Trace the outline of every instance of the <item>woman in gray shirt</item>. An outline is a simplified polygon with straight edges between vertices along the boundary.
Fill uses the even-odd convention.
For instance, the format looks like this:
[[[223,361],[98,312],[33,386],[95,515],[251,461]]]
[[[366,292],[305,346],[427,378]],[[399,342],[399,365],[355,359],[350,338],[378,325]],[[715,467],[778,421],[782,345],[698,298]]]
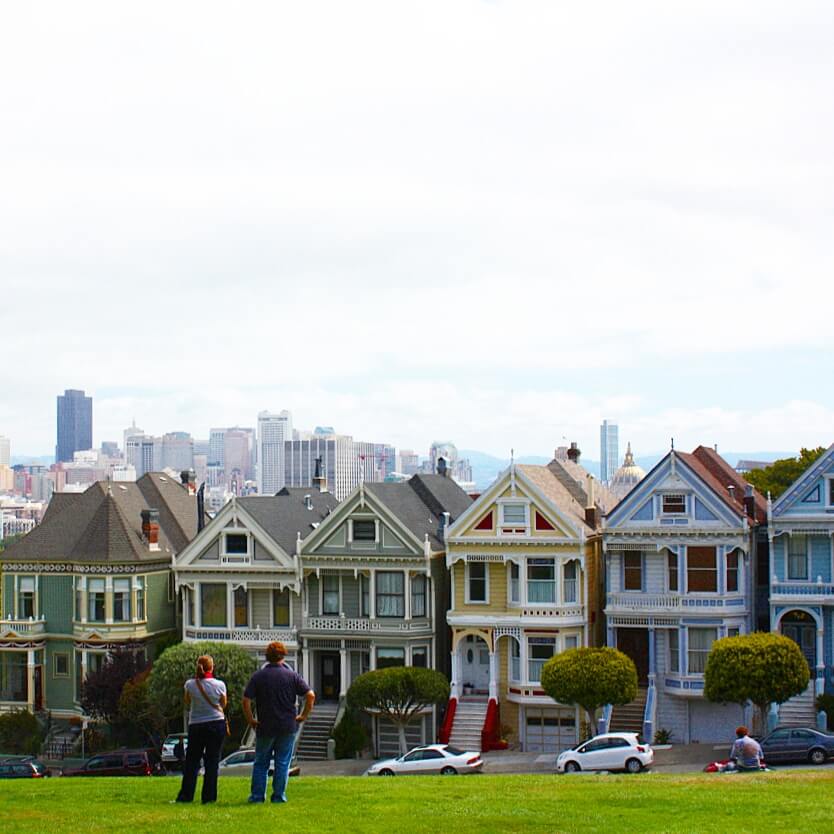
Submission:
[[[198,658],[194,677],[185,682],[184,702],[189,709],[188,743],[181,786],[176,802],[189,802],[193,801],[201,759],[204,765],[204,775],[201,798],[203,804],[215,802],[217,797],[218,766],[223,742],[228,731],[224,712],[227,702],[226,683],[213,677],[214,663],[212,656],[205,655]]]

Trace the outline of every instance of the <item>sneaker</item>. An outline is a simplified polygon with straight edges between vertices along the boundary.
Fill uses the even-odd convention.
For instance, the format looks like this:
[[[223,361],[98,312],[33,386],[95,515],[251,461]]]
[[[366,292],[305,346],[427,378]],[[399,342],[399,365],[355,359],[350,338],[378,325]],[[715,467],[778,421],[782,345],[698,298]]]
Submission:
[[[261,804],[265,802],[264,798],[259,798],[251,796],[247,799],[247,804]]]
[[[270,800],[272,804],[283,804],[287,802],[287,798],[273,797]]]

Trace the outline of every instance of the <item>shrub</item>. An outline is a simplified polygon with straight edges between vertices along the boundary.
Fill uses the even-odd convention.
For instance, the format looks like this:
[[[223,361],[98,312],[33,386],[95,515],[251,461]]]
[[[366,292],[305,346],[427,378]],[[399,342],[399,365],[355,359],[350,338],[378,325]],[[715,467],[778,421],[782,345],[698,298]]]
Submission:
[[[39,753],[42,741],[42,735],[40,726],[36,717],[27,710],[22,709],[10,712],[0,716],[0,752],[11,754],[24,754],[35,755]]]
[[[635,700],[637,693],[637,672],[634,663],[628,656],[613,647],[571,649],[554,656],[544,664],[541,676],[542,687],[549,696],[559,703],[578,705],[585,710],[590,731],[595,734],[597,709],[608,704],[625,704]]]
[[[333,731],[333,738],[335,742],[335,755],[336,759],[352,758],[366,747],[368,740],[365,730],[356,714],[349,710],[344,713],[342,718]]]
[[[834,730],[834,695],[830,694],[820,694],[816,699],[816,709],[819,711],[825,711],[827,718],[827,729],[830,731]]]

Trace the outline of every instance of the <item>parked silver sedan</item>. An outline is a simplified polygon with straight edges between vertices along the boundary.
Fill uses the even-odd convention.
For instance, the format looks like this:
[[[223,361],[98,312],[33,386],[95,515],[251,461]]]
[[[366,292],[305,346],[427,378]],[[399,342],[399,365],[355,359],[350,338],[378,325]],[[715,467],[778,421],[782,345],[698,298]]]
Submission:
[[[384,760],[375,763],[366,771],[366,775],[382,776],[432,774],[453,775],[479,772],[483,765],[480,752],[464,751],[447,744],[435,744],[416,748],[401,757]]]

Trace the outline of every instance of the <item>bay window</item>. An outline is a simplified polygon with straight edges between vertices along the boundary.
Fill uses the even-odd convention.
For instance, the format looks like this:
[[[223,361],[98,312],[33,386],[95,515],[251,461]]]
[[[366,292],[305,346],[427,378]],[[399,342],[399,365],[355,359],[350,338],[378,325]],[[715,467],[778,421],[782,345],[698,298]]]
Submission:
[[[360,574],[359,578],[360,588],[360,617],[366,617],[370,616],[370,578],[364,574]]]
[[[667,555],[668,581],[668,587],[669,591],[677,592],[679,588],[678,558],[676,553],[668,552]]]
[[[670,671],[674,674],[678,674],[680,669],[679,648],[679,634],[678,630],[671,630],[668,632],[669,640],[669,665]]]
[[[412,667],[425,668],[427,667],[427,646],[414,646],[412,649]]]
[[[510,603],[520,603],[520,589],[519,585],[520,581],[520,572],[518,564],[514,562],[510,562]]]
[[[242,587],[236,587],[233,592],[234,624],[235,627],[246,627],[249,625],[248,602],[248,593],[246,589]]]
[[[529,604],[548,603],[554,603],[556,599],[556,586],[555,559],[534,558],[527,561],[527,572],[528,600]]]
[[[88,622],[105,622],[105,579],[101,578],[87,578],[87,584]]]
[[[404,573],[398,572],[377,571],[376,576],[376,612],[378,617],[405,617],[405,606]]]
[[[82,577],[76,577],[74,581],[75,585],[75,620],[79,622],[83,620],[84,606],[83,602],[84,580]]]
[[[520,645],[518,640],[511,638],[509,642],[511,647],[510,658],[510,679],[518,683],[521,679],[521,666]]]
[[[687,592],[717,592],[717,586],[716,547],[687,547]]]
[[[487,564],[484,562],[467,562],[466,566],[467,574],[467,603],[486,603],[488,600],[487,583]]]
[[[627,591],[641,591],[643,587],[643,560],[642,553],[638,552],[628,552],[623,554],[623,589]]]
[[[688,628],[688,674],[703,674],[710,649],[712,644],[717,638],[717,628]]]
[[[739,555],[738,551],[734,551],[726,555],[726,589],[728,592],[733,591],[737,592],[739,588]]]
[[[115,622],[127,622],[131,620],[131,580],[128,578],[113,578],[113,618]]]
[[[146,597],[145,590],[145,577],[140,577],[135,578],[136,598],[136,616],[137,620],[142,621],[146,619],[146,614],[145,601]],[[192,625],[193,623],[193,614],[192,616]]]
[[[284,588],[280,590],[273,590],[273,627],[288,627],[290,624],[290,592],[288,588]]]
[[[205,627],[227,627],[227,584],[211,583],[200,583],[200,607],[201,625]]]
[[[377,669],[405,666],[405,649],[400,647],[377,647]]]
[[[35,576],[23,576],[18,578],[18,611],[17,615],[19,619],[25,619],[34,618],[35,614]]]
[[[788,555],[787,578],[791,580],[807,580],[809,575],[807,554],[808,550],[807,543],[807,536],[804,534],[791,534],[788,538]]]
[[[411,617],[426,617],[426,601],[427,581],[425,575],[415,575],[411,580]]]
[[[545,663],[555,654],[556,646],[556,638],[544,637],[530,637],[528,640],[528,681],[532,683],[541,681],[541,671]]]
[[[322,576],[322,615],[340,615],[340,579],[338,575],[334,574],[326,574]]]
[[[564,574],[563,601],[566,603],[575,603],[577,600],[577,563],[574,559],[564,564]]]

